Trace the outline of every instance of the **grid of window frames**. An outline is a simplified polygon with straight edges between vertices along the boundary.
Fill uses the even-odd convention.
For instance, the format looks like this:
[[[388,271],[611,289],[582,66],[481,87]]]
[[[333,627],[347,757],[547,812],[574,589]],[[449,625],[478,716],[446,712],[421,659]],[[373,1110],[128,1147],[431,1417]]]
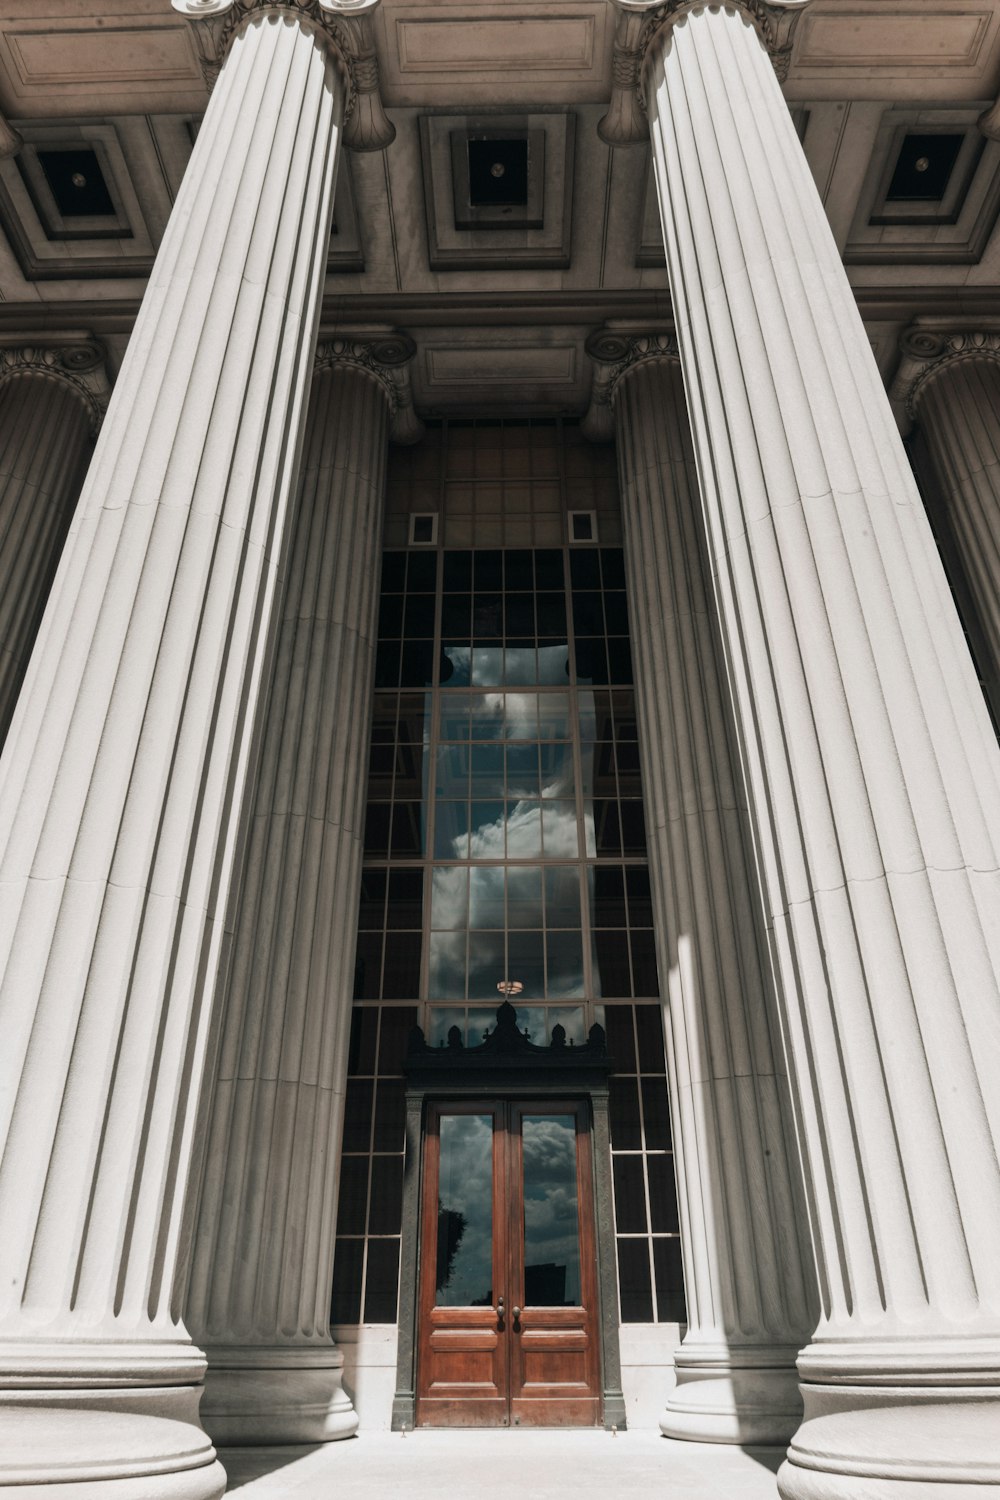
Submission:
[[[431,1041],[442,1042],[455,1024],[472,1046],[491,1028],[500,995],[510,991],[523,1030],[543,1042],[557,1021],[579,1042],[594,1018],[607,1025],[615,1067],[612,1124],[623,1321],[677,1320],[683,1313],[659,1005],[627,1003],[658,996],[621,551],[617,546],[483,546],[493,539],[564,540],[565,507],[595,509],[601,541],[617,538],[613,474],[566,477],[592,450],[554,424],[448,424],[430,433],[433,464],[417,450],[401,450],[389,496],[405,491],[411,510],[430,510],[436,465],[444,547],[388,548],[384,557],[348,1104],[338,1237],[334,1322],[395,1321],[399,1203],[386,1215],[398,1168],[378,1126],[378,1089],[402,1092],[397,1061],[377,1040],[387,1026],[396,1044],[417,1013]],[[490,529],[499,512],[477,507],[484,473],[509,475],[500,490],[525,510],[531,527]],[[526,485],[561,483],[560,530],[510,488],[519,469]]]
[[[352,1018],[342,1152],[336,1254],[331,1320],[335,1325],[396,1322],[405,1128],[403,1058],[409,1033],[417,1019],[417,1008],[413,1006],[355,1006]]]
[[[685,1309],[671,1133],[666,1089],[661,1009],[658,1005],[606,1005],[603,1016],[615,1070],[610,1082],[610,1126],[622,1322],[684,1321]]]

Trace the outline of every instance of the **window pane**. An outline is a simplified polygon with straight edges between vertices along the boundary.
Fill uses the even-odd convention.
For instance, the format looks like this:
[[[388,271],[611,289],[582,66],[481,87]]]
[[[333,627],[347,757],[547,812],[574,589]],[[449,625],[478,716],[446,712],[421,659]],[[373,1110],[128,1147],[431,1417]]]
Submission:
[[[469,961],[469,999],[490,1000],[498,1005],[499,999],[497,987],[506,977],[504,954],[504,937],[502,932],[495,933],[478,931],[470,934]]]
[[[648,1241],[644,1238],[632,1240],[619,1238],[617,1242],[621,1318],[624,1323],[653,1321],[653,1307],[650,1274]]]
[[[505,920],[504,881],[504,869],[498,865],[484,868],[474,868],[469,873],[470,885],[469,926],[474,929],[503,929]]]
[[[533,744],[507,744],[506,749],[506,770],[508,794],[511,798],[538,797],[540,788],[539,771],[539,756],[538,745]]]
[[[402,1151],[404,1143],[405,1117],[405,1083],[401,1080],[380,1078],[376,1086],[376,1100],[373,1139],[373,1149],[377,1152]]]
[[[633,1008],[629,1006],[606,1006],[604,1014],[604,1024],[607,1036],[608,1048],[615,1072],[619,1074],[635,1072],[635,1046],[633,1028]]]
[[[464,930],[459,932],[435,932],[430,935],[428,993],[430,999],[465,999],[466,959],[466,934]]]
[[[492,1266],[493,1127],[491,1115],[442,1115],[439,1126],[440,1152],[439,1158],[438,1219],[436,1274],[436,1305],[448,1307],[489,1306],[492,1302],[493,1281]]]
[[[417,1006],[387,1006],[381,1008],[381,1021],[379,1039],[379,1072],[382,1077],[400,1075],[412,1028],[417,1024]]]
[[[386,941],[382,985],[382,997],[388,999],[418,999],[419,993],[420,969],[422,938],[421,932],[396,932]]]
[[[576,867],[556,867],[545,870],[545,919],[547,928],[579,928],[581,915],[579,871]]]
[[[548,933],[546,939],[547,969],[547,994],[556,999],[566,999],[582,997],[585,991],[584,982],[582,936],[581,932],[568,930]]]
[[[398,1289],[399,1239],[369,1239],[368,1248],[364,1319],[368,1323],[395,1323],[397,1319]]]
[[[472,745],[470,766],[471,774],[471,793],[473,798],[484,799],[494,798],[504,799],[504,749],[502,745],[485,743]]]
[[[523,799],[516,802],[508,802],[506,810],[506,855],[510,859],[538,858],[542,852],[542,815],[540,802]]]
[[[671,1136],[667,1093],[664,1078],[643,1078],[641,1084],[645,1139],[646,1150],[669,1150],[671,1145]]]
[[[460,930],[465,928],[468,922],[468,903],[469,871],[462,867],[440,867],[433,870],[431,926],[433,930]]]
[[[619,1233],[647,1233],[647,1221],[642,1164],[642,1157],[638,1155],[614,1155],[613,1160],[615,1211],[616,1226]]]
[[[331,1309],[331,1323],[336,1324],[356,1324],[360,1321],[361,1305],[361,1287],[364,1253],[364,1239],[337,1238],[336,1244]]]
[[[633,1078],[622,1078],[612,1077],[610,1081],[610,1094],[609,1105],[612,1150],[639,1150],[642,1146],[642,1138],[637,1081]]]
[[[687,1317],[680,1243],[678,1239],[653,1239],[653,1248],[659,1320],[666,1321],[685,1322]]]
[[[662,1011],[660,1005],[637,1005],[635,1009],[640,1061],[640,1071],[646,1073],[665,1074],[665,1061]]]
[[[388,1156],[375,1156],[372,1161],[371,1197],[368,1226],[369,1233],[375,1235],[400,1233],[401,1218],[403,1158],[400,1154]]]
[[[661,1155],[650,1155],[647,1159],[651,1227],[654,1233],[661,1232],[677,1234],[679,1230],[678,1214],[673,1155],[666,1153]]]
[[[525,1115],[522,1120],[522,1146],[524,1206],[524,1297],[526,1306],[580,1306],[580,1263],[577,1189],[576,1128],[574,1115]]]
[[[469,794],[469,778],[470,760],[468,746],[459,744],[439,747],[436,759],[435,774],[435,793],[437,798],[465,799]]]
[[[369,1158],[365,1156],[343,1156],[341,1164],[337,1224],[338,1232],[344,1234],[363,1234],[365,1229],[368,1183]]]
[[[543,936],[542,932],[517,931],[513,930],[508,933],[508,957],[506,979],[523,984],[523,989],[520,993],[522,1000],[541,999],[544,995],[544,959]],[[520,1000],[518,1006],[520,1016]]]
[[[435,810],[434,856],[438,859],[459,859],[468,857],[468,826],[469,812],[467,803],[455,801],[437,801]]]
[[[367,1153],[370,1148],[370,1135],[372,1112],[373,1084],[369,1081],[359,1080],[349,1080],[346,1087],[345,1113],[342,1150],[346,1153]]]
[[[349,1050],[348,1071],[349,1075],[372,1074],[375,1068],[375,1058],[376,1036],[378,1024],[378,1008],[355,1006],[353,1010]]]
[[[631,993],[628,959],[627,934],[622,932],[599,930],[594,934],[594,944],[596,964],[595,991],[605,997],[624,997]]]
[[[470,828],[469,857],[475,860],[500,860],[504,857],[505,805],[502,801],[484,802],[472,802],[470,810]]]
[[[386,925],[389,930],[408,929],[421,929],[423,921],[423,870],[395,870],[390,873],[388,883],[388,900],[386,914]]]
[[[542,921],[542,869],[537,866],[513,866],[507,869],[507,926],[514,929],[538,928]]]

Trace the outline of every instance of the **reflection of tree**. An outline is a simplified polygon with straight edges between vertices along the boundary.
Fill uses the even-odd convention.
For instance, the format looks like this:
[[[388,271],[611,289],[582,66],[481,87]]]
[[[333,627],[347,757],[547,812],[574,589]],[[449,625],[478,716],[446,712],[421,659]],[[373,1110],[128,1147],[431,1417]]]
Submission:
[[[466,1216],[458,1210],[444,1207],[439,1198],[438,1203],[437,1261],[436,1291],[441,1291],[449,1285],[456,1256],[467,1226]]]

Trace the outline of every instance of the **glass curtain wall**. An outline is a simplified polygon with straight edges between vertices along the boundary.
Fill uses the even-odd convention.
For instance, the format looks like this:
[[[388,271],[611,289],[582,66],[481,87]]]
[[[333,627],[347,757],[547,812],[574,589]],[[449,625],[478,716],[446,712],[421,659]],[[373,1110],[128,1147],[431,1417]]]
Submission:
[[[679,1247],[622,558],[613,468],[566,423],[446,424],[431,432],[428,448],[400,455],[390,483],[388,541],[431,534],[435,542],[389,547],[384,555],[352,1041],[333,1307],[334,1324],[395,1321],[403,1126],[401,1061],[408,1028],[418,1019],[432,1043],[444,1044],[453,1026],[473,1046],[493,1027],[496,1006],[509,997],[529,1038],[543,1044],[558,1021],[575,1044],[596,1019],[606,1026],[615,1067],[611,1104],[613,1169],[623,1321],[678,1321],[684,1316]],[[571,545],[568,512],[590,512],[589,543]],[[401,527],[405,516],[434,517],[433,523]]]

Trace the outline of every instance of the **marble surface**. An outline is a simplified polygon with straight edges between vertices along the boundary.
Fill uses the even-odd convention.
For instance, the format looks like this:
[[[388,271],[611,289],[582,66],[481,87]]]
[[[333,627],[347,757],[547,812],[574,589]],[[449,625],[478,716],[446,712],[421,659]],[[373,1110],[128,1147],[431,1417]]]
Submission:
[[[444,1472],[450,1493],[492,1500],[518,1493],[536,1500],[603,1500],[611,1493],[665,1493],[693,1500],[774,1500],[776,1492],[774,1473],[783,1456],[782,1450],[672,1441],[648,1430],[612,1434],[581,1430],[505,1431],[469,1430],[366,1435],[338,1443],[305,1447],[220,1449],[220,1457],[229,1477],[227,1493],[248,1500],[325,1500],[335,1492],[339,1500],[367,1500],[372,1494],[389,1495],[404,1489],[408,1500],[439,1500]]]

